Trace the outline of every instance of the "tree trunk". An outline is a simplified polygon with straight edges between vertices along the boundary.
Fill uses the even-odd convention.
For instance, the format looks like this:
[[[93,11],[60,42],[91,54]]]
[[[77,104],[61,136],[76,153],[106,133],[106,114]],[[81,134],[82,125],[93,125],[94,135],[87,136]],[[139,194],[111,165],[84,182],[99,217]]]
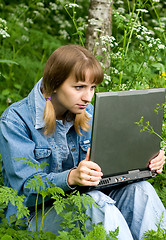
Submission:
[[[89,11],[88,24],[86,35],[86,40],[85,44],[86,48],[90,50],[95,56],[99,56],[101,57],[100,61],[104,62],[104,65],[107,69],[110,65],[110,61],[109,52],[110,48],[109,43],[107,40],[111,37],[112,31],[112,5],[110,0],[91,0],[90,3]],[[105,61],[106,59],[107,57],[107,61]]]

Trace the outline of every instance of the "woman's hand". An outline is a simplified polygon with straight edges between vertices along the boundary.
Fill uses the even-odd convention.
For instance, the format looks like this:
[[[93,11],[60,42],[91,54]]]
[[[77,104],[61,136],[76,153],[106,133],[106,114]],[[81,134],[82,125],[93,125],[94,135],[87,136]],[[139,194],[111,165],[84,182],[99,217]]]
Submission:
[[[161,173],[163,169],[163,165],[164,167],[166,157],[165,156],[165,152],[162,150],[161,149],[158,155],[158,156],[151,160],[149,166],[150,170],[156,170],[157,173]]]
[[[102,171],[101,173],[101,168],[94,162],[89,160],[90,154],[90,147],[87,152],[87,154],[85,160],[81,161],[76,169],[72,169],[69,174],[68,179],[68,184],[72,186],[72,185],[89,186],[94,186],[98,185],[103,175]]]

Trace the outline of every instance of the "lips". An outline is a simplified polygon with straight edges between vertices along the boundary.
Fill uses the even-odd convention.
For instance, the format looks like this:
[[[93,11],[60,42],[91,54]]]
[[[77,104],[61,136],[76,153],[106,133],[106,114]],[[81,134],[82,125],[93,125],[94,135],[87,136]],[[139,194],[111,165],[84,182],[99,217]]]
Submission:
[[[86,105],[84,105],[78,104],[79,108],[84,109],[88,106]]]

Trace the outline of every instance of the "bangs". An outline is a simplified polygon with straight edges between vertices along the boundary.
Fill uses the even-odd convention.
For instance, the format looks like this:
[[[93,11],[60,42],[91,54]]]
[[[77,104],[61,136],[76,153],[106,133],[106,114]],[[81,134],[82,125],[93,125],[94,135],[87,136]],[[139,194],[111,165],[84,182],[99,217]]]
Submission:
[[[85,61],[83,62],[77,62],[74,67],[72,72],[75,76],[77,82],[80,81],[86,81],[86,78],[87,70],[90,75],[90,79],[92,83],[99,84],[103,81],[104,75],[103,71],[100,65],[97,61],[95,63],[91,61]]]

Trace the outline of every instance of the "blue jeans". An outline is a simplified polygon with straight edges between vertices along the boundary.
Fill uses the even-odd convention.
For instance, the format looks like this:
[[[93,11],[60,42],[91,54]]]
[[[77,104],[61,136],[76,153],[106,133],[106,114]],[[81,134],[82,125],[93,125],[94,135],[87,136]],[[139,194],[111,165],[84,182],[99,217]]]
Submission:
[[[130,240],[134,239],[136,240],[141,239],[144,232],[151,229],[155,230],[157,229],[156,225],[157,221],[159,221],[163,214],[163,228],[166,228],[166,211],[161,201],[156,193],[154,189],[149,182],[143,181],[141,182],[133,183],[122,187],[113,189],[109,191],[107,189],[107,195],[102,192],[96,190],[88,192],[88,193],[95,201],[99,206],[99,209],[93,205],[91,209],[88,205],[86,213],[91,217],[92,221],[88,220],[86,223],[87,229],[90,230],[92,223],[98,224],[97,223],[101,222],[104,226],[107,232],[114,230],[119,226],[119,231],[118,240]],[[57,222],[60,218],[56,213],[53,208],[46,217],[44,227],[44,231],[51,232],[58,234],[58,230],[61,230]],[[35,229],[35,217],[31,222],[33,229]],[[40,225],[41,219],[41,212],[38,212],[38,219]]]

